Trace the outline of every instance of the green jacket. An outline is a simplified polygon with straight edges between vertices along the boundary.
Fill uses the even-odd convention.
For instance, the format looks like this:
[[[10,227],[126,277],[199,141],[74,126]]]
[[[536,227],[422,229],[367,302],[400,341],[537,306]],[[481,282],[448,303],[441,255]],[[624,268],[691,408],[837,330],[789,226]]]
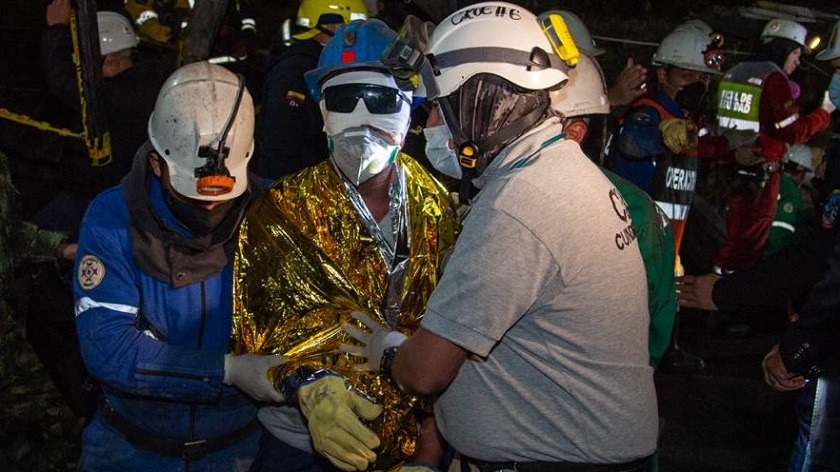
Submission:
[[[42,230],[30,223],[21,221],[16,206],[17,191],[11,181],[10,169],[8,157],[0,151],[0,295],[0,320],[5,320],[10,314],[10,310],[6,304],[4,299],[10,288],[14,271],[21,264],[25,262],[43,262],[57,259],[59,248],[66,236],[62,233],[52,231]]]
[[[796,231],[799,225],[800,216],[802,209],[802,199],[795,181],[792,176],[786,174],[782,174],[780,184],[779,198],[776,212],[764,250],[764,255],[770,255],[778,251],[790,243],[794,240]]]
[[[625,199],[633,222],[632,226],[637,238],[646,273],[648,289],[648,302],[650,315],[649,336],[649,345],[650,365],[655,368],[659,363],[670,343],[677,310],[676,289],[674,273],[675,253],[674,233],[666,217],[655,203],[645,192],[629,181],[605,169],[601,169]]]

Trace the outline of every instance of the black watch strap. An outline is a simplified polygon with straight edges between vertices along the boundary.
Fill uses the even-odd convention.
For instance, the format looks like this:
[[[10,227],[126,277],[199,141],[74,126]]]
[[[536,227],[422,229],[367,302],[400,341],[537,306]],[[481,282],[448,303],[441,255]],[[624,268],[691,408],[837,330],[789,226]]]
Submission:
[[[387,378],[391,378],[392,370],[393,363],[397,352],[400,346],[392,346],[384,350],[380,362],[380,375]]]

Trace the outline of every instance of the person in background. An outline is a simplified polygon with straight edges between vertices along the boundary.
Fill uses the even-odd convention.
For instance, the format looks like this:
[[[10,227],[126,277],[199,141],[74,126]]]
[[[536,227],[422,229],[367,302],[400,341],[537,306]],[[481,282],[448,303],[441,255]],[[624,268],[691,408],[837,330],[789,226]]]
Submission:
[[[651,198],[635,185],[606,169],[600,168],[617,188],[626,202],[633,224],[634,234],[638,242],[645,268],[647,280],[650,321],[648,340],[651,367],[656,368],[670,345],[677,309],[675,281],[673,270],[675,258],[674,234],[667,217]],[[593,140],[589,133],[590,126],[602,126],[610,112],[610,104],[603,74],[597,62],[582,54],[576,67],[568,72],[569,80],[562,88],[550,92],[552,108],[563,116],[563,128],[568,138],[577,142],[592,161],[598,163],[597,157],[602,154],[604,142],[596,136]]]
[[[311,96],[320,105],[332,151],[328,160],[277,181],[252,205],[243,221],[234,290],[235,316],[240,320],[233,335],[235,352],[281,353],[290,360],[271,374],[281,388],[287,403],[260,409],[259,418],[267,429],[253,471],[331,470],[326,459],[343,470],[365,469],[371,461],[378,470],[408,459],[438,466],[442,453],[432,416],[412,404],[416,401],[387,379],[354,369],[353,359],[339,350],[339,345],[349,338],[340,331],[341,324],[352,322],[351,311],[365,310],[406,335],[417,329],[428,297],[438,280],[445,256],[451,249],[458,229],[454,205],[446,190],[419,164],[399,149],[407,134],[414,85],[394,77],[380,61],[383,52],[397,35],[379,20],[354,21],[339,28],[324,49],[317,68],[305,74]],[[366,430],[356,418],[356,411],[368,420],[382,408],[365,402],[347,386],[369,393],[386,411],[368,426],[383,434],[377,455],[356,452],[350,430]],[[371,447],[377,436],[370,430],[358,450]],[[419,439],[416,429],[422,423]]]
[[[256,155],[252,165],[255,172],[264,178],[273,180],[319,163],[325,160],[329,154],[326,137],[323,131],[324,125],[318,105],[310,96],[304,80],[304,74],[317,67],[318,59],[325,45],[332,37],[339,26],[354,20],[367,18],[366,8],[362,0],[302,0],[296,21],[297,26],[303,30],[291,36],[296,42],[280,51],[279,55],[270,57],[267,65],[261,106],[256,129]]]
[[[101,102],[104,121],[108,126],[111,162],[95,166],[84,143],[77,139],[64,138],[57,162],[59,178],[54,184],[46,183],[43,192],[55,195],[30,218],[40,228],[63,232],[71,243],[78,241],[79,227],[88,204],[96,194],[119,183],[128,172],[136,149],[147,139],[146,127],[159,89],[166,77],[166,73],[155,60],[134,61],[138,39],[129,21],[122,15],[109,11],[99,11],[96,15],[100,49],[102,78],[96,91]],[[98,386],[90,377],[82,362],[75,334],[71,280],[73,263],[64,262],[57,264],[31,264],[25,269],[33,281],[30,290],[38,295],[31,298],[25,313],[28,338],[68,403],[78,416],[91,417],[96,411]],[[72,12],[70,0],[53,0],[46,8],[47,27],[41,38],[40,60],[48,90],[61,106],[61,114],[67,118],[69,128],[78,131],[82,129],[82,100],[74,64],[70,22]]]
[[[642,64],[636,64],[633,58],[628,57],[625,66],[609,87],[607,93],[610,109],[623,109],[646,91],[644,87],[647,75],[647,70]],[[597,57],[604,53],[604,49],[597,46],[588,29],[578,15],[566,10],[550,10],[539,15],[540,19],[552,14],[559,14],[564,18],[573,39],[582,53],[597,61]]]
[[[187,25],[195,0],[125,0],[124,5],[125,10],[136,26],[141,37],[154,44],[175,47],[182,31]],[[248,2],[239,0],[231,0],[228,4],[227,10],[214,44],[211,58],[222,58],[222,55],[230,55],[239,60],[246,59],[241,55],[247,51],[246,43],[253,39],[257,31],[257,22]]]
[[[816,227],[747,270],[734,272],[723,277],[713,274],[686,277],[680,282],[679,303],[684,306],[703,309],[742,309],[792,303],[794,310],[793,323],[787,330],[781,342],[769,351],[762,363],[765,382],[773,389],[784,392],[796,391],[796,411],[798,429],[788,471],[833,470],[840,468],[840,438],[836,433],[840,427],[837,423],[840,389],[837,367],[840,356],[836,343],[840,330],[837,295],[838,275],[838,219],[840,215],[840,159],[836,158],[837,142],[832,142],[826,156],[823,183],[815,186],[823,205]],[[840,70],[840,21],[835,26],[828,46],[815,57],[819,60],[830,61],[835,70]],[[840,105],[840,75],[834,73],[825,98],[834,106]]]
[[[77,332],[83,358],[90,372],[102,383],[103,400],[96,414],[84,431],[80,470],[106,470],[246,470],[257,451],[260,429],[256,401],[280,401],[281,397],[267,380],[267,369],[284,361],[278,356],[228,355],[232,318],[232,263],[238,227],[247,205],[261,191],[260,180],[246,169],[253,150],[254,105],[242,78],[217,65],[199,61],[176,70],[163,85],[148,125],[149,140],[138,149],[130,172],[119,185],[102,193],[92,202],[83,222],[75,267],[74,287]]]
[[[813,153],[810,147],[803,144],[795,144],[790,146],[784,159],[777,209],[764,250],[765,256],[769,256],[792,242],[797,235],[797,230],[806,225],[812,225],[812,221],[802,222],[803,201],[800,191],[801,187],[809,182],[814,173]]]
[[[86,421],[71,410],[54,384],[26,337],[26,323],[20,308],[27,303],[18,285],[21,279],[15,279],[15,272],[28,264],[61,260],[73,260],[78,245],[66,242],[66,234],[41,229],[29,222],[21,221],[17,203],[17,191],[12,182],[8,157],[0,151],[0,295],[0,409],[0,463],[11,472],[34,470],[40,465],[55,470],[66,469],[75,462],[78,426]]]
[[[829,114],[836,109],[827,96],[821,107],[805,115],[800,115],[789,77],[799,66],[801,56],[808,52],[806,41],[807,29],[792,20],[776,19],[768,22],[761,35],[763,43],[754,57],[735,66],[724,75],[719,85],[718,118],[720,128],[747,130],[756,134],[760,160],[743,164],[760,167],[759,184],[745,191],[732,191],[728,198],[729,211],[726,221],[726,236],[715,262],[717,271],[723,273],[747,269],[760,260],[776,211],[781,179],[781,164],[789,145],[805,142],[815,134],[829,125]]]
[[[649,322],[645,268],[634,238],[628,210],[618,191],[572,140],[564,139],[561,119],[550,110],[549,90],[563,83],[578,54],[566,34],[547,37],[535,15],[516,5],[502,2],[485,2],[462,8],[443,20],[433,33],[427,55],[436,59],[435,94],[460,155],[463,176],[480,188],[475,196],[462,194],[460,199],[472,202],[461,233],[438,286],[432,294],[419,329],[402,344],[390,334],[392,329],[368,318],[364,324],[371,330],[354,336],[360,344],[345,348],[411,393],[438,394],[434,412],[443,437],[461,454],[453,469],[496,471],[520,468],[642,471],[656,447],[657,411],[647,340]],[[561,18],[551,24],[565,29]]]
[[[711,28],[701,22],[691,21],[680,25],[663,39],[653,57],[653,62],[656,66],[656,85],[636,100],[615,135],[609,157],[610,165],[617,174],[632,182],[651,196],[670,221],[674,232],[675,256],[673,271],[678,276],[683,274],[680,249],[698,176],[698,158],[720,158],[742,143],[734,132],[729,138],[709,134],[702,125],[700,111],[703,98],[707,92],[711,75],[720,73],[724,60],[719,37],[711,32]],[[671,338],[673,342],[667,365],[671,368],[703,370],[706,363],[700,358],[681,349],[678,343],[678,328],[675,324],[675,333]]]
[[[167,72],[155,61],[135,62],[135,49],[138,44],[138,39],[128,19],[116,12],[100,11],[97,15],[100,51],[102,58],[102,79],[100,93],[106,121],[109,127],[113,162],[101,167],[91,167],[87,155],[79,155],[75,161],[66,164],[69,168],[65,174],[68,186],[66,190],[80,197],[82,211],[89,200],[98,193],[116,184],[129,171],[134,153],[146,138],[146,124],[153,108],[158,90],[165,80]],[[69,26],[71,11],[70,0],[54,0],[47,6],[46,19],[48,26],[41,39],[41,61],[49,91],[62,105],[75,113],[75,127],[81,127],[81,102],[73,59],[73,48]]]
[[[679,304],[686,307],[713,310],[772,309],[792,302],[794,322],[787,329],[780,343],[771,348],[762,363],[765,382],[773,389],[784,392],[796,391],[796,413],[798,429],[788,471],[836,470],[839,465],[837,427],[838,393],[840,389],[837,366],[840,358],[836,340],[840,332],[837,291],[838,277],[838,216],[840,212],[840,190],[835,190],[825,202],[819,227],[807,236],[800,238],[746,270],[734,272],[723,277],[713,274],[686,276],[679,283]],[[840,163],[836,162],[827,182],[835,189],[840,183]]]

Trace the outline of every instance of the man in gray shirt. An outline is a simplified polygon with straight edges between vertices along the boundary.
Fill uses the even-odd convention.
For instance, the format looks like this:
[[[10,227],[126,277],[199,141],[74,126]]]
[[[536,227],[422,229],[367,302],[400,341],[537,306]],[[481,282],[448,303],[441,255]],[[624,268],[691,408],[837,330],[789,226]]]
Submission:
[[[565,139],[559,118],[550,113],[547,90],[566,80],[567,62],[574,62],[574,45],[551,42],[531,13],[518,6],[501,2],[486,2],[461,9],[442,21],[432,36],[427,53],[436,67],[436,98],[460,152],[464,177],[479,189],[464,220],[463,228],[440,282],[430,298],[422,324],[413,336],[402,342],[362,314],[355,315],[372,333],[355,326],[344,328],[362,344],[344,348],[368,360],[405,389],[423,396],[442,392],[433,409],[441,432],[472,470],[488,471],[509,470],[642,471],[656,447],[658,420],[652,370],[648,363],[648,315],[645,271],[627,207],[619,192],[572,140]],[[565,24],[547,19],[551,28],[563,28]]]

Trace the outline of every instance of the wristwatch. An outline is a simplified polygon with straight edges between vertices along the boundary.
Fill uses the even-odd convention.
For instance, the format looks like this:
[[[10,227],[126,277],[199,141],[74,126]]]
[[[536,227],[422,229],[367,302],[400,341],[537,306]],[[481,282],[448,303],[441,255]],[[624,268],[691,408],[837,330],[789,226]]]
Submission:
[[[388,348],[383,351],[382,356],[380,360],[380,376],[391,379],[393,362],[397,352],[400,346],[393,346]]]

